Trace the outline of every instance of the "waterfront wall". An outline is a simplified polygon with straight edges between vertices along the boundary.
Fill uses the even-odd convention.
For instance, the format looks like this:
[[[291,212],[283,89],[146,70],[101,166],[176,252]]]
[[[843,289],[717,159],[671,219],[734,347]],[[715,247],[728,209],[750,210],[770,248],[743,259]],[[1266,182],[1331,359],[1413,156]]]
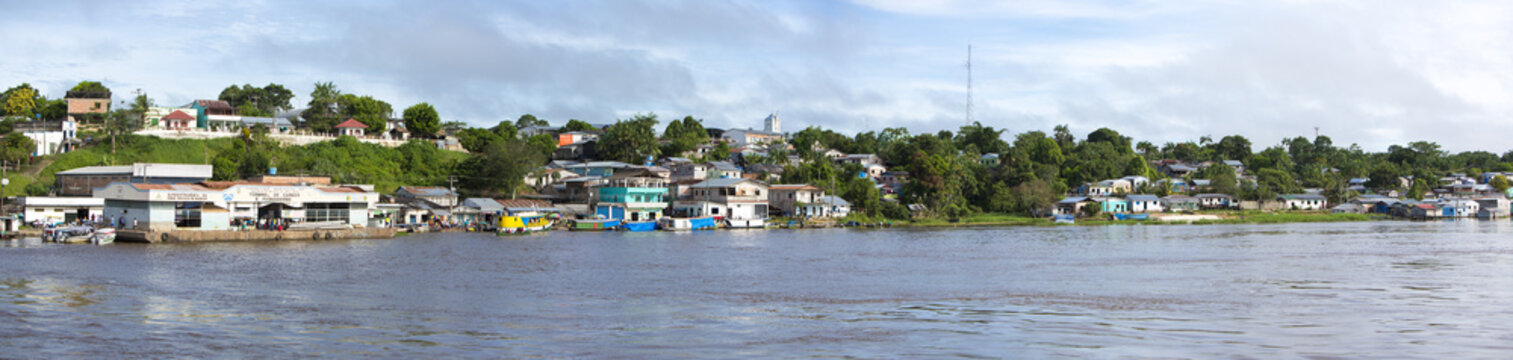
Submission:
[[[157,243],[188,242],[258,241],[315,240],[329,240],[375,238],[393,238],[398,230],[391,228],[354,228],[348,229],[314,230],[289,230],[281,231],[259,230],[223,230],[144,231],[130,230],[120,230],[117,234],[117,241],[126,242]]]

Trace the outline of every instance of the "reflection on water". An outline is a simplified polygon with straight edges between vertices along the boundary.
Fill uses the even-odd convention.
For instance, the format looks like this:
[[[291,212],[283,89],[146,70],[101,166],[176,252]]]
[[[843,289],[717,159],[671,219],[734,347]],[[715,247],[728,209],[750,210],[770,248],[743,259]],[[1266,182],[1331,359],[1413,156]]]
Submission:
[[[927,229],[846,229],[655,233],[567,233],[504,238],[475,234],[432,234],[385,240],[157,245],[67,246],[13,239],[0,249],[0,353],[25,357],[382,357],[386,358],[519,357],[743,358],[748,357],[975,357],[996,358],[1118,357],[1383,357],[1451,358],[1506,357],[1513,342],[1513,278],[1512,222],[1453,221],[1320,224]]]

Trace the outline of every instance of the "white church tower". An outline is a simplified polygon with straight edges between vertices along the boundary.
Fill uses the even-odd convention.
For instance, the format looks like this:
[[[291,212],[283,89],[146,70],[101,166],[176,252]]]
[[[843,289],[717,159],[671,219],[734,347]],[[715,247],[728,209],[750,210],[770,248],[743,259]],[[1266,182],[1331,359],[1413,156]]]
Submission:
[[[775,133],[781,133],[780,120],[776,111],[768,116],[765,120],[765,131]]]

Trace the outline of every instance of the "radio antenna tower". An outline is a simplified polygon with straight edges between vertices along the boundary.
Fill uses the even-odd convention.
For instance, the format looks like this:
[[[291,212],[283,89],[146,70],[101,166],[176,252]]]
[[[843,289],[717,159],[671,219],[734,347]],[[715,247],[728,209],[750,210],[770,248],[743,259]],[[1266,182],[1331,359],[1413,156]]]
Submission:
[[[973,122],[973,118],[972,109],[973,105],[972,96],[972,72],[971,59],[972,47],[969,43],[966,66],[967,74],[967,93],[965,126],[966,125],[970,126]]]

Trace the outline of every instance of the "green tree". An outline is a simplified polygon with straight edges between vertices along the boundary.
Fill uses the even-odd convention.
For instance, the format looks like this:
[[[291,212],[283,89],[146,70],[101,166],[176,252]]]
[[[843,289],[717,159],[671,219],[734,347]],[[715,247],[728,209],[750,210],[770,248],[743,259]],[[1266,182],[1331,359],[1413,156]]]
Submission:
[[[674,120],[669,122],[662,135],[662,139],[668,142],[662,146],[661,153],[666,156],[678,156],[695,149],[700,145],[709,141],[708,133],[702,124],[702,120],[696,119],[691,116],[686,116],[681,120]]]
[[[479,128],[467,128],[457,133],[458,140],[463,148],[472,153],[476,153],[484,151],[488,146],[494,143],[505,139],[491,131]]]
[[[1085,143],[1094,143],[1098,142],[1111,144],[1115,149],[1121,153],[1130,153],[1134,151],[1131,145],[1131,139],[1118,133],[1118,132],[1108,128],[1099,128],[1088,135]]]
[[[992,127],[986,127],[975,121],[973,124],[961,127],[955,138],[955,142],[961,146],[965,147],[969,145],[975,146],[980,154],[999,154],[1007,151],[1010,145],[1002,139],[1003,130],[996,130]]]
[[[97,93],[108,93],[112,91],[101,83],[96,81],[82,81],[76,85],[69,91],[74,92]]]
[[[422,102],[406,109],[403,114],[405,125],[412,135],[421,135],[427,138],[435,136],[440,130],[441,120],[437,111],[434,107],[427,103]]]
[[[11,164],[17,164],[27,161],[35,151],[37,145],[33,140],[20,133],[12,132],[0,139],[0,159]]]
[[[639,114],[629,119],[621,120],[610,126],[603,136],[598,140],[598,149],[601,158],[631,163],[640,163],[644,161],[645,157],[658,155],[659,149],[654,129],[658,122],[656,114]]]
[[[567,123],[563,126],[561,130],[565,132],[578,131],[599,131],[598,128],[586,122],[580,120],[574,119],[569,119]]]
[[[341,117],[354,119],[368,126],[367,132],[378,133],[386,131],[387,122],[393,113],[391,105],[387,103],[369,96],[358,96],[350,94],[344,94],[337,99]],[[433,132],[428,133],[412,128],[408,128],[412,136],[420,136],[424,138],[429,135],[433,135],[436,128],[432,127]],[[439,126],[439,120],[433,126]]]
[[[710,161],[729,161],[731,157],[731,149],[728,142],[720,142],[707,154],[705,160]]]
[[[292,92],[281,85],[271,83],[261,88],[246,84],[240,86],[234,85],[229,86],[220,93],[218,99],[227,102],[240,110],[243,116],[272,116],[277,113],[291,108],[290,103],[294,96]]]
[[[549,124],[546,120],[539,119],[535,116],[531,114],[524,114],[518,118],[514,125],[518,129],[523,129],[532,126],[549,126]]]
[[[332,82],[319,82],[314,84],[314,89],[311,94],[311,99],[308,104],[308,109],[301,113],[301,117],[306,120],[306,126],[316,131],[329,132],[334,130],[334,126],[341,121],[339,100],[343,95]]]
[[[502,196],[507,195],[512,198],[525,188],[524,177],[541,165],[545,163],[545,158],[538,151],[533,151],[527,143],[518,139],[504,139],[492,143],[463,162],[461,168],[466,170],[464,186],[476,194],[487,196]]]
[[[129,108],[125,110],[119,110],[111,112],[107,117],[103,128],[111,140],[111,154],[116,154],[117,148],[117,138],[124,135],[130,134],[140,129],[144,125],[146,112],[150,109],[152,102],[150,98],[145,94],[139,94],[133,100]]]
[[[1513,187],[1513,183],[1510,183],[1509,179],[1502,175],[1497,175],[1489,181],[1489,185],[1493,187],[1498,193],[1506,193],[1508,188]]]
[[[1214,152],[1219,158],[1218,160],[1243,160],[1248,158],[1252,153],[1250,141],[1241,135],[1230,135],[1222,138],[1215,146]]]

